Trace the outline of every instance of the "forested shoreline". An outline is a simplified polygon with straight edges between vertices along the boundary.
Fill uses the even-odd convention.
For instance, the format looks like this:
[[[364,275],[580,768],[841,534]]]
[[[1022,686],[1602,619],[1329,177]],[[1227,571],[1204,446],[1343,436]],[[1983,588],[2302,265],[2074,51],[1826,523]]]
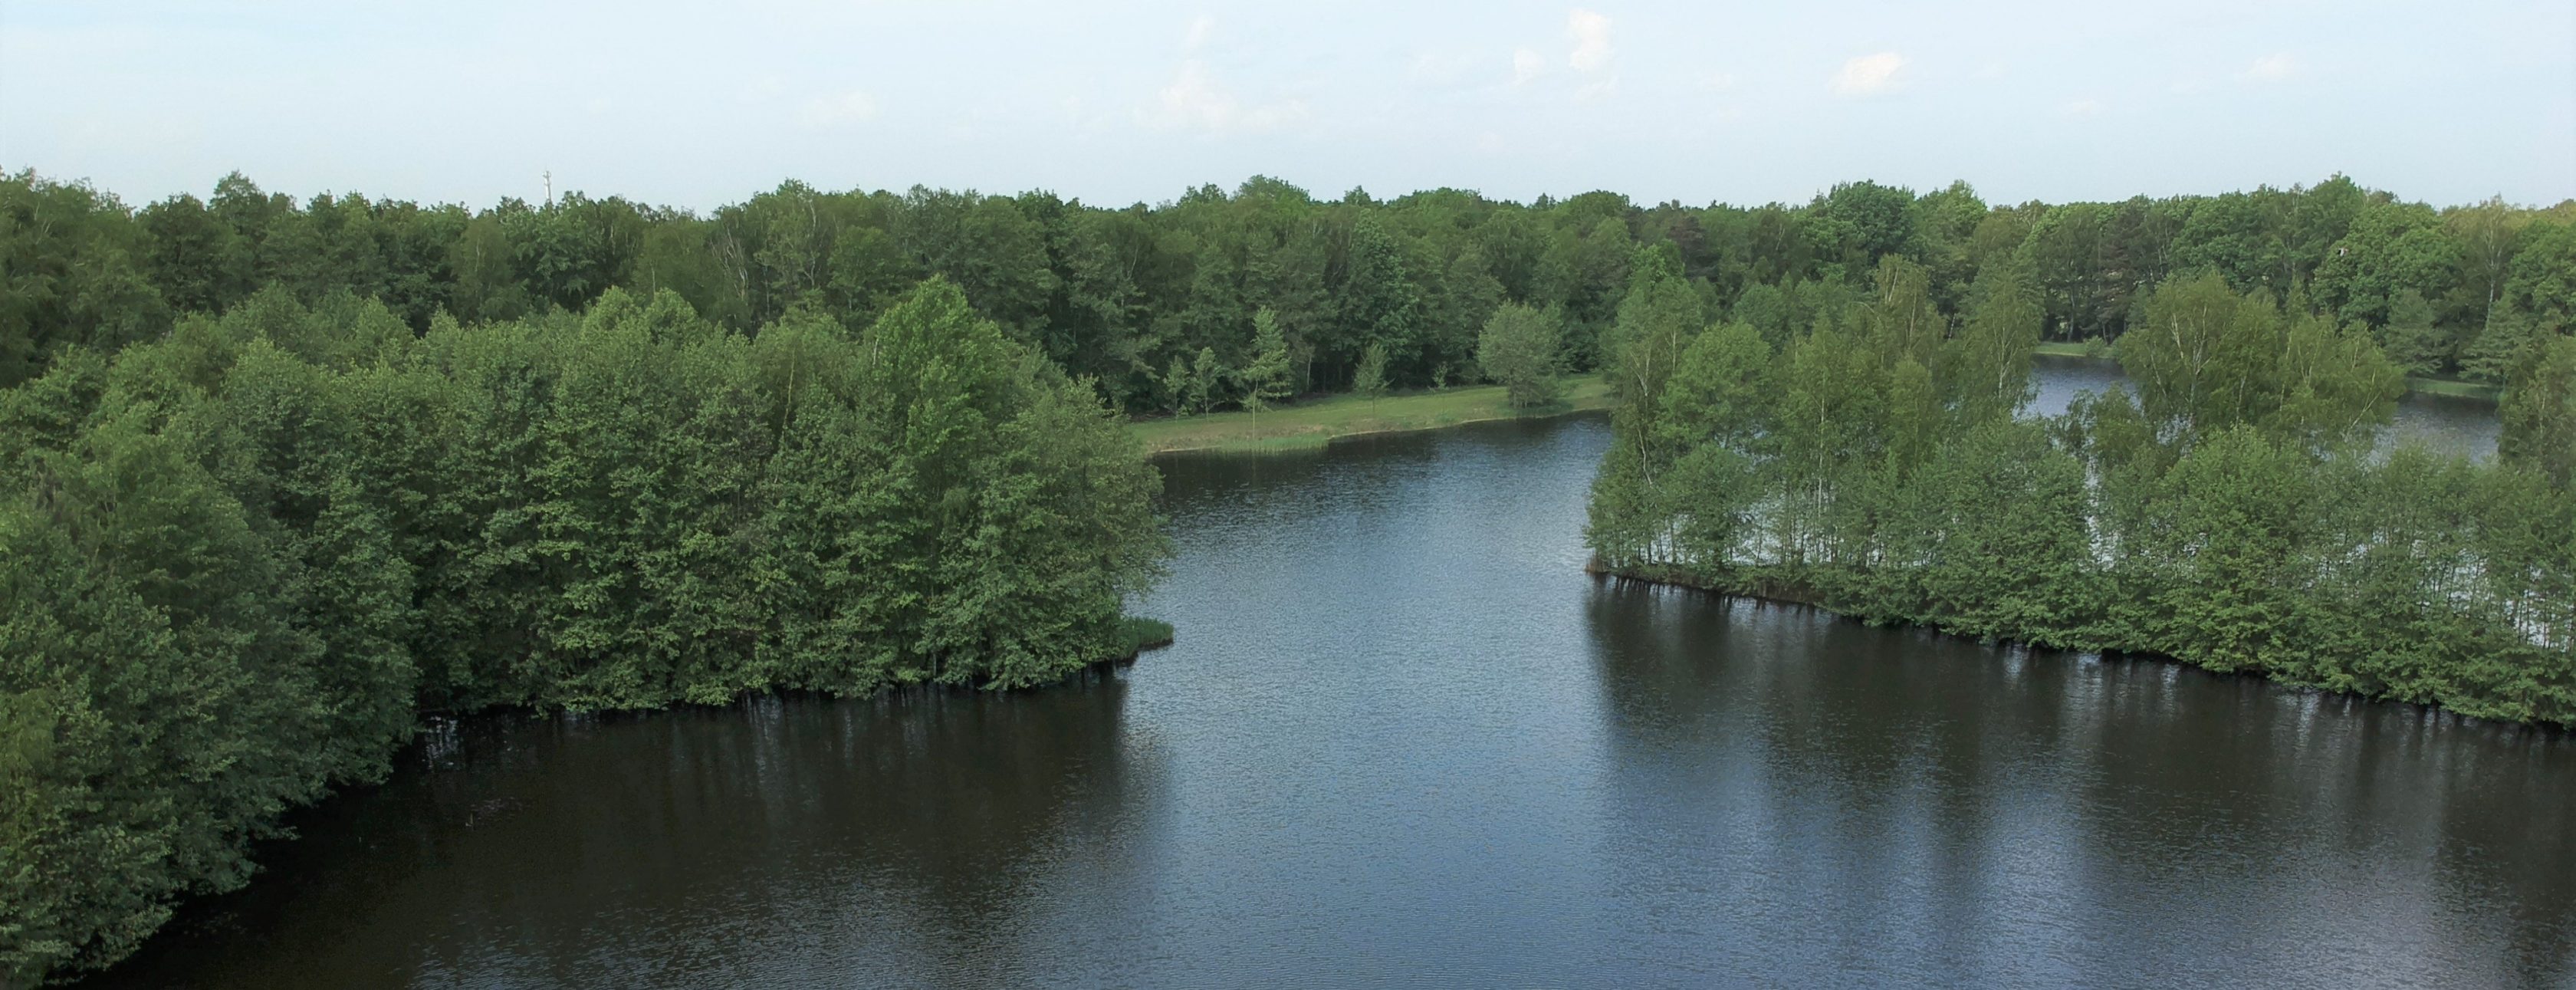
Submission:
[[[1747,323],[1704,324],[1669,257],[1645,253],[1611,338],[1615,441],[1596,478],[1586,537],[1601,572],[1818,605],[1875,623],[1914,623],[1982,639],[2150,655],[2322,689],[2427,704],[2489,719],[2576,725],[2576,337],[2555,336],[2525,356],[2509,383],[2496,462],[2411,445],[2378,452],[2371,442],[2403,389],[2401,370],[2364,331],[2205,272],[2175,276],[2151,290],[2115,353],[2137,388],[2081,397],[2062,417],[2020,418],[2043,319],[2027,270],[2008,263],[1985,271],[1955,318],[1934,303],[1925,269],[1894,255],[1883,259],[1872,296],[1846,323],[1775,341]]]
[[[863,330],[804,310],[747,335],[703,321],[675,294],[604,293],[586,312],[462,326],[442,316],[419,335],[382,303],[336,294],[312,309],[279,288],[111,355],[79,348],[0,397],[0,970],[11,983],[114,962],[162,924],[174,894],[237,888],[252,873],[248,843],[274,833],[277,814],[341,784],[382,779],[422,710],[655,708],[792,688],[854,696],[908,683],[984,688],[1041,685],[1170,633],[1121,611],[1157,575],[1166,542],[1151,504],[1160,479],[1096,393],[973,313],[956,287],[934,279],[895,302]]]
[[[1517,407],[1557,402],[1561,372],[1599,371],[1622,402],[1590,529],[1604,562],[1632,573],[1679,568],[1720,587],[1789,588],[1862,616],[2056,645],[2138,650],[2499,718],[2570,721],[2570,451],[2576,451],[2576,205],[2425,207],[2335,177],[2313,187],[2114,203],[1987,205],[1965,183],[1927,194],[1859,181],[1793,206],[1642,206],[1610,192],[1511,204],[1456,190],[1325,200],[1266,177],[1157,204],[1099,209],[1044,193],[824,192],[793,182],[705,216],[608,197],[468,207],[264,191],[242,176],[133,209],[100,190],[22,172],[0,180],[0,974],[17,981],[113,962],[161,924],[173,896],[245,883],[247,843],[335,784],[381,778],[421,709],[663,707],[788,687],[857,694],[896,684],[1033,686],[1133,645],[1119,606],[1158,573],[1157,478],[1118,415],[1263,409],[1291,395],[1500,381]],[[2506,383],[2504,449],[2493,466],[2416,451],[2375,459],[2358,442],[2412,372]],[[2044,424],[2014,419],[2038,340],[2109,340],[2141,387]]]
[[[1255,315],[1272,310],[1287,353],[1285,392],[1348,391],[1374,343],[1389,386],[1408,389],[1481,379],[1478,332],[1504,302],[1551,312],[1562,324],[1561,367],[1595,369],[1640,246],[1668,248],[1707,318],[1749,323],[1776,340],[1833,320],[1870,295],[1878,261],[1891,254],[1923,266],[1936,307],[1956,313],[1983,269],[2009,260],[2027,271],[2048,341],[2114,340],[2138,319],[2149,290],[2176,274],[2201,271],[2368,332],[2407,373],[2501,384],[2536,343],[2566,332],[2576,311],[2576,202],[2531,209],[2495,201],[2435,208],[2335,176],[2314,186],[2100,203],[1988,203],[1964,182],[1924,194],[1871,182],[1840,183],[1805,204],[1646,204],[1606,191],[1513,204],[1447,188],[1382,200],[1356,189],[1332,199],[1262,176],[1227,191],[1209,184],[1157,205],[1093,206],[1042,191],[1003,196],[944,190],[826,192],[795,181],[705,214],[574,192],[550,203],[507,200],[482,210],[338,192],[300,199],[227,175],[203,198],[183,193],[134,207],[101,190],[23,172],[0,178],[0,388],[35,375],[62,345],[108,350],[166,332],[185,312],[222,313],[272,285],[313,306],[338,292],[379,300],[417,333],[443,312],[465,325],[583,308],[611,287],[677,293],[710,323],[748,333],[804,308],[862,327],[924,277],[947,277],[981,313],[1131,414],[1236,405],[1252,387],[1236,373],[1261,359]]]

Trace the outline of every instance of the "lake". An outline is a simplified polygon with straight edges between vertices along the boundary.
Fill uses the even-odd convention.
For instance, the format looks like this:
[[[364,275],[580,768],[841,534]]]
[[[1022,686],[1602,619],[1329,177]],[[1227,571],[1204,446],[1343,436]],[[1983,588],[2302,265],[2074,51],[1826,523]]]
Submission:
[[[92,985],[235,987],[862,987],[930,985],[1297,986],[2576,986],[2576,739],[2139,661],[1994,646],[1778,606],[1586,577],[1580,535],[1587,485],[1610,433],[1599,416],[1356,440],[1306,455],[1165,458],[1177,559],[1143,612],[1178,626],[1177,645],[1072,686],[1004,695],[908,694],[848,702],[796,696],[638,716],[476,718],[432,727],[389,781],[289,817],[302,838],[262,847],[267,872],[242,893],[194,903],[134,961]]]

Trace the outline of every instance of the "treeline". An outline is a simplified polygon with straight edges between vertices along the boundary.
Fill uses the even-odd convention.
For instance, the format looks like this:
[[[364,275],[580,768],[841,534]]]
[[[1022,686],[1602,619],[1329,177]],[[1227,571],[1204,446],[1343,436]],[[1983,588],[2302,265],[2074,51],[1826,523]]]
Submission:
[[[2107,203],[1989,205],[1964,183],[1926,194],[1869,182],[1842,184],[1802,205],[1642,205],[1605,191],[1518,205],[1446,188],[1380,202],[1359,190],[1329,201],[1277,180],[1255,177],[1230,193],[1206,185],[1159,206],[1095,207],[1039,191],[1010,197],[932,190],[829,193],[792,182],[705,215],[577,194],[544,205],[509,200],[482,211],[339,194],[298,201],[230,175],[205,199],[180,194],[133,210],[98,190],[21,173],[0,180],[0,387],[32,375],[66,342],[104,350],[164,333],[179,313],[224,311],[273,284],[312,306],[339,292],[378,300],[419,333],[443,311],[463,324],[580,310],[610,287],[675,292],[716,325],[747,332],[804,308],[863,326],[920,280],[936,274],[960,287],[976,310],[1131,412],[1237,402],[1246,389],[1230,373],[1262,358],[1254,316],[1269,308],[1286,343],[1289,392],[1348,389],[1372,342],[1383,348],[1385,380],[1402,388],[1478,379],[1477,332],[1503,302],[1561,313],[1564,367],[1596,367],[1640,246],[1668,248],[1706,316],[1753,325],[1777,342],[1870,296],[1875,266],[1891,255],[1921,266],[1937,308],[1956,313],[1982,271],[2007,264],[2025,272],[2048,339],[2114,339],[2140,319],[2151,288],[2180,273],[2214,272],[2238,292],[2265,290],[2292,309],[2363,327],[2405,371],[2501,382],[2530,350],[2576,325],[2576,202],[2537,211],[2488,202],[2438,209],[2335,177],[2312,187]]]
[[[1670,251],[1643,251],[1613,328],[1609,377],[1620,393],[1613,444],[1596,477],[1587,536],[1600,567],[1614,573],[1818,604],[1874,622],[1923,624],[1970,636],[2066,648],[2151,654],[2318,688],[2434,705],[2485,718],[2576,724],[2576,338],[2558,336],[2523,355],[2505,395],[2499,457],[2490,464],[2423,447],[2373,448],[2404,386],[2400,367],[2364,329],[2238,286],[2215,270],[2171,277],[2145,293],[2115,352],[2136,388],[2087,396],[2053,420],[2015,416],[2032,392],[2027,373],[2049,317],[2040,280],[2020,266],[1988,266],[1953,315],[1940,306],[1933,272],[1899,256],[1884,257],[1865,301],[1809,331],[1777,338],[1741,321],[1708,325]]]
[[[973,312],[960,289],[937,279],[888,301],[861,331],[813,309],[791,310],[752,336],[703,319],[675,293],[604,292],[578,317],[560,310],[466,327],[436,312],[420,334],[398,306],[334,290],[310,308],[285,284],[254,292],[219,318],[190,316],[113,354],[78,346],[53,352],[43,374],[0,393],[0,984],[21,985],[121,958],[164,921],[174,894],[238,887],[252,871],[245,845],[275,830],[276,815],[338,783],[380,779],[423,708],[646,708],[783,688],[854,694],[907,683],[999,687],[1039,684],[1130,649],[1121,604],[1157,574],[1166,544],[1151,504],[1160,479],[1095,392]]]

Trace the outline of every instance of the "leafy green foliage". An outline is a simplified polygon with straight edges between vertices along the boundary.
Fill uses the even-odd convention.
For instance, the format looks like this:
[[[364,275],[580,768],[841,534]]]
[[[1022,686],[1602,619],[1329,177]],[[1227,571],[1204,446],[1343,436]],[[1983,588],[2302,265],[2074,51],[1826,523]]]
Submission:
[[[147,256],[152,250],[147,231],[130,221],[123,206],[81,184],[60,184],[23,172],[0,176],[0,388],[37,375],[58,350],[75,345],[108,351],[147,337],[168,323],[167,304],[147,279]]]
[[[1775,355],[1755,326],[1729,323],[1691,337],[1669,376],[1632,378],[1595,482],[1586,539],[1610,572],[1819,603],[1873,621],[1919,623],[1982,638],[2156,654],[2219,670],[2429,704],[2487,718],[2576,723],[2576,505],[2567,493],[2576,351],[2564,337],[2527,363],[2508,399],[2499,463],[2485,466],[2412,448],[2379,457],[2358,441],[2389,419],[2400,375],[2361,329],[2277,306],[2262,288],[2240,291],[2215,274],[2180,275],[2153,289],[2119,349],[2137,389],[2081,398],[2056,421],[2016,419],[2045,310],[2017,259],[1988,264],[1953,322],[1929,298],[1925,268],[1882,258],[1873,297],[1840,319],[1821,319]],[[1639,280],[1623,312],[1652,312],[1658,287],[1651,276]],[[1619,367],[1642,372],[1646,355],[1621,354]]]
[[[0,387],[32,376],[71,343],[109,350],[162,333],[187,313],[222,313],[269,286],[309,307],[338,292],[376,301],[417,334],[444,312],[467,325],[582,310],[610,288],[677,293],[708,322],[746,332],[805,307],[863,327],[928,276],[955,283],[976,311],[1128,410],[1181,408],[1170,364],[1243,369],[1260,353],[1256,314],[1269,310],[1289,352],[1289,393],[1346,387],[1372,342],[1385,347],[1389,385],[1421,388],[1475,371],[1480,328],[1505,303],[1558,313],[1564,370],[1599,370],[1615,355],[1618,316],[1643,248],[1664,252],[1676,281],[1700,302],[1701,324],[1721,315],[1756,326],[1777,352],[1822,320],[1841,328],[1851,300],[1883,291],[1889,258],[1912,265],[1896,288],[1947,318],[1970,318],[1989,278],[2007,269],[2047,338],[2115,340],[2144,317],[2147,292],[2177,274],[2209,272],[2238,294],[2260,289],[2370,332],[2412,372],[2503,382],[2541,342],[2570,332],[2576,215],[2491,202],[2438,210],[2334,177],[2310,187],[2103,203],[1990,205],[1963,182],[1925,194],[1870,182],[1839,183],[1807,204],[1646,206],[1605,191],[1520,205],[1446,188],[1383,201],[1363,196],[1324,202],[1280,180],[1255,176],[1231,192],[1205,185],[1162,205],[1094,206],[1044,193],[1003,196],[943,190],[829,192],[793,180],[704,215],[572,192],[543,205],[508,199],[480,211],[352,195],[287,197],[231,174],[203,200],[183,193],[133,210],[89,188],[22,174],[0,177],[0,251],[11,286],[0,297]],[[1250,397],[1210,392],[1209,408]]]
[[[2527,463],[2561,490],[2576,488],[2576,337],[2561,337],[2530,357],[2510,384],[2499,410],[2503,428],[2499,440],[2499,456]]]
[[[948,278],[978,313],[1124,407],[1220,407],[1256,397],[1212,386],[1193,406],[1188,381],[1207,352],[1213,369],[1246,369],[1262,352],[1255,317],[1267,308],[1288,352],[1288,393],[1348,387],[1372,342],[1384,346],[1390,387],[1425,387],[1477,373],[1480,330],[1503,303],[1557,313],[1565,371],[1603,370],[1618,349],[1618,318],[1643,246],[1657,251],[1701,314],[1753,324],[1778,352],[1821,320],[1841,328],[1853,298],[1887,292],[1888,260],[1905,260],[1899,289],[1940,316],[1968,320],[1991,285],[2038,313],[2041,333],[2057,340],[2114,340],[2146,316],[2147,293],[2179,273],[2210,273],[2239,294],[2259,289],[2370,333],[2409,372],[2504,382],[2540,344],[2570,332],[2576,214],[2487,203],[2437,210],[2332,178],[2314,186],[2096,204],[1989,205],[1963,182],[1925,195],[1878,183],[1841,183],[1807,204],[1644,206],[1610,192],[1513,205],[1446,188],[1384,201],[1356,195],[1329,202],[1260,174],[1230,192],[1204,185],[1162,206],[1091,206],[1042,193],[992,197],[972,191],[824,191],[791,181],[705,215],[571,193],[546,205],[507,200],[480,210],[354,196],[286,197],[229,174],[204,201],[183,193],[133,211],[102,193],[21,173],[0,178],[0,250],[10,286],[0,297],[0,388],[39,373],[66,344],[111,350],[167,331],[189,312],[225,312],[266,288],[314,308],[334,293],[374,300],[418,334],[445,313],[468,325],[582,310],[615,285],[646,296],[674,290],[705,320],[746,333],[801,308],[865,326],[927,275]],[[1942,383],[1948,371],[1917,352]]]
[[[2363,428],[2387,420],[2404,388],[2402,374],[2362,332],[2338,329],[2324,317],[2284,313],[2259,291],[2240,295],[2213,274],[2170,281],[2148,297],[2144,323],[2119,340],[2119,360],[2138,386],[2142,410],[2168,437],[2185,446],[2199,436],[2235,425],[2251,425],[2316,446],[2353,439]]]
[[[314,308],[269,291],[111,358],[69,349],[41,376],[0,397],[0,752],[0,972],[12,981],[114,961],[161,923],[174,894],[238,887],[251,872],[245,849],[286,809],[338,782],[381,779],[422,707],[650,708],[787,688],[857,694],[910,683],[1005,689],[1046,683],[1140,645],[1121,607],[1157,576],[1166,545],[1152,507],[1159,478],[1097,394],[975,312],[962,289],[936,278],[896,301],[863,333],[805,309],[751,337],[704,321],[678,294],[605,293],[582,315],[463,327],[445,319],[417,338],[381,304],[333,296]]]
[[[1241,404],[1256,416],[1274,400],[1286,397],[1290,393],[1287,344],[1272,309],[1264,308],[1255,314],[1254,353],[1246,364],[1234,372],[1233,376],[1242,392]]]
[[[1559,315],[1516,303],[1497,308],[1479,332],[1476,360],[1487,377],[1505,386],[1512,405],[1525,408],[1543,406],[1559,401],[1561,390],[1559,386],[1561,339]]]
[[[1354,369],[1352,392],[1367,398],[1373,403],[1387,391],[1386,367],[1387,355],[1383,345],[1372,341],[1363,351],[1361,359]]]

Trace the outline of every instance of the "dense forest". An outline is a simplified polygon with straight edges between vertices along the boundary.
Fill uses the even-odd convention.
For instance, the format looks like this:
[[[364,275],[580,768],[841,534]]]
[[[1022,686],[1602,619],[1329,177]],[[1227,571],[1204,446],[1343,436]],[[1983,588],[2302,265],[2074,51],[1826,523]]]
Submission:
[[[1515,205],[1457,191],[1321,200],[1270,178],[1112,210],[1041,194],[822,192],[794,182],[707,215],[579,195],[481,210],[343,195],[271,195],[241,176],[135,209],[83,183],[0,177],[0,975],[16,982],[115,961],[163,922],[175,895],[243,884],[248,843],[334,784],[380,779],[422,710],[647,708],[787,688],[858,694],[897,685],[1032,686],[1133,646],[1120,606],[1160,570],[1155,478],[1117,414],[1263,405],[1292,394],[1506,380],[1516,402],[1547,403],[1557,370],[1601,370],[1625,398],[1593,511],[1592,542],[1614,568],[1819,600],[1867,616],[2039,643],[2129,649],[2512,719],[2573,720],[2570,457],[2576,449],[2576,206],[2427,208],[2335,178],[2311,188],[2101,204],[1989,206],[1964,184],[1931,193],[1852,182],[1799,205],[1644,207],[1607,192]],[[2499,464],[2362,447],[2410,372],[2509,383]],[[2040,339],[2109,341],[2140,384],[2048,423],[2014,419]]]
[[[1246,389],[1226,373],[1259,359],[1254,315],[1270,308],[1291,356],[1289,392],[1347,390],[1371,342],[1383,346],[1387,382],[1409,388],[1477,378],[1476,332],[1502,302],[1560,311],[1565,367],[1597,366],[1639,246],[1668,247],[1705,316],[1753,325],[1774,341],[1832,320],[1871,294],[1878,262],[1891,254],[1923,267],[1936,307],[1957,313],[1982,270],[2008,262],[2026,271],[2048,340],[2114,339],[2141,317],[2150,291],[2176,273],[2203,272],[2367,331],[2407,373],[2501,383],[2532,346],[2576,322],[2576,202],[2534,211],[2491,202],[2437,209],[2335,177],[2311,187],[2106,203],[1989,205],[1964,183],[1925,194],[1866,181],[1840,185],[1804,204],[1645,206],[1603,191],[1521,205],[1443,189],[1381,202],[1358,190],[1328,201],[1272,178],[1194,189],[1168,203],[1103,209],[1038,191],[1010,197],[930,190],[830,193],[792,182],[707,215],[574,194],[540,205],[511,199],[483,211],[345,194],[295,199],[229,175],[205,199],[181,194],[133,210],[102,191],[24,173],[0,179],[0,388],[35,374],[65,344],[105,350],[165,333],[183,312],[225,312],[270,285],[313,307],[339,292],[379,300],[417,333],[443,312],[465,325],[581,309],[609,288],[676,293],[712,324],[748,333],[803,309],[862,327],[926,276],[945,276],[984,315],[1128,412],[1181,408],[1196,383],[1228,405]]]
[[[250,873],[246,844],[273,831],[277,814],[340,783],[381,779],[422,709],[659,707],[782,688],[859,694],[905,683],[1005,688],[1051,682],[1087,664],[1133,652],[1122,604],[1157,574],[1165,544],[1151,504],[1160,479],[1096,392],[973,313],[957,287],[936,278],[895,298],[862,330],[801,309],[750,335],[702,320],[675,294],[608,290],[577,317],[561,310],[467,327],[441,315],[421,334],[385,303],[335,291],[310,308],[281,286],[261,289],[217,318],[191,314],[114,354],[78,347],[55,353],[45,373],[0,394],[0,984],[118,960],[163,922],[174,893],[238,887]]]
[[[1741,321],[1709,325],[1669,252],[1642,251],[1609,337],[1615,439],[1596,480],[1587,537],[1605,571],[1820,605],[1873,621],[1924,624],[1971,636],[2068,648],[2149,654],[2336,691],[2422,703],[2488,718],[2576,724],[2576,337],[2556,335],[2523,357],[2505,396],[2499,458],[2479,464],[2456,452],[2373,446],[2404,388],[2401,368],[2363,328],[2234,284],[2216,270],[2174,275],[2146,292],[2115,353],[2136,388],[2083,397],[2061,418],[2022,418],[2033,352],[2047,319],[2038,281],[2019,263],[1985,268],[1955,318],[1938,304],[1928,268],[1893,254],[1882,259],[1869,297],[1838,324],[1783,338]]]

